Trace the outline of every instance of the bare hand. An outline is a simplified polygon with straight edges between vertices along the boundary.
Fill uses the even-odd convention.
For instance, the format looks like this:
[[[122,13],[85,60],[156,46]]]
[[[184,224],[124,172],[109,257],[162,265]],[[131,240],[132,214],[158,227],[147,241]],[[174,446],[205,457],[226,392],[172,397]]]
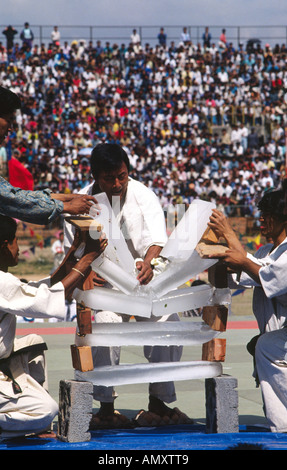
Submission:
[[[63,201],[64,207],[63,211],[72,215],[89,214],[89,212],[92,206],[97,205],[97,201],[93,196],[87,195],[82,195],[76,194],[70,196],[72,197],[67,200]]]
[[[101,287],[103,287],[107,282],[106,280],[101,277],[98,273],[93,272],[93,282],[94,286]]]
[[[77,250],[77,249],[84,240],[82,234],[84,233],[80,230],[76,228],[75,232],[74,237],[71,248],[75,251]]]
[[[246,252],[242,253],[244,252],[230,249],[232,250],[229,250],[224,253],[219,253],[216,255],[212,256],[212,258],[215,257],[219,259],[225,265],[229,268],[235,271],[243,268],[246,260],[247,256]]]
[[[139,272],[137,279],[139,280],[140,284],[145,285],[149,283],[152,280],[153,276],[153,271],[151,267],[150,263],[143,261],[137,261],[136,266]]]
[[[218,237],[222,237],[225,238],[225,234],[230,231],[232,230],[232,229],[225,215],[220,211],[216,209],[212,209],[212,215],[210,216],[210,220],[208,224],[209,227],[215,232]]]
[[[221,237],[225,239],[228,245],[231,250],[235,250],[241,253],[241,255],[246,256],[245,251],[241,243],[226,217],[223,213],[216,209],[214,209],[210,217],[210,221],[208,225],[215,233],[219,238]]]
[[[108,242],[106,238],[106,235],[102,232],[100,237],[98,239],[94,239],[89,236],[88,232],[85,232],[84,237],[83,236],[85,243],[85,250],[84,254],[91,253],[99,254],[95,257],[97,257],[104,251],[108,244]]]

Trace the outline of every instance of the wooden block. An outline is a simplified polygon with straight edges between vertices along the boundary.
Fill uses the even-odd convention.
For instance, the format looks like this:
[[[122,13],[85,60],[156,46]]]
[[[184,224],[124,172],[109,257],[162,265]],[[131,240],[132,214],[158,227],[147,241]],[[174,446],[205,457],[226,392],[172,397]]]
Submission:
[[[208,227],[205,231],[201,238],[200,242],[213,243],[218,243],[218,238],[214,231],[210,228]]]
[[[220,263],[216,263],[215,265],[211,266],[208,270],[208,279],[211,285],[217,288],[224,288],[228,287],[228,278],[227,267],[224,265]]]
[[[204,306],[202,310],[202,318],[205,323],[211,328],[216,331],[225,331],[227,322],[228,310],[224,305],[215,305],[213,306]]]
[[[82,231],[86,231],[91,229],[90,228],[99,232],[101,232],[103,227],[101,224],[91,217],[87,216],[72,216],[70,217],[65,217],[65,220],[70,223],[74,226]]]
[[[77,321],[79,333],[80,335],[91,334],[92,330],[91,309],[90,309],[86,307],[81,303],[77,303]]]
[[[202,345],[202,360],[206,361],[219,362],[224,362],[225,360],[226,348],[226,339],[224,338],[215,338],[210,341]]]
[[[226,246],[217,244],[208,244],[204,242],[200,242],[196,247],[196,249],[199,254],[201,258],[207,258],[211,256],[212,257],[216,258],[216,255],[218,255],[226,252],[229,249]]]
[[[89,346],[83,346],[79,347],[75,345],[71,345],[72,363],[74,369],[84,372],[93,370],[93,361],[91,347]]]

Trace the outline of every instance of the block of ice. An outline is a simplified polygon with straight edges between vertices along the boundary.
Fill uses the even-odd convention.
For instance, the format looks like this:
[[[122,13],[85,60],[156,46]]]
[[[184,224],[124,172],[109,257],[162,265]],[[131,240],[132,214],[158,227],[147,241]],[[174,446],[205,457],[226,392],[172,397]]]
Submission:
[[[102,212],[96,218],[103,226],[103,230],[108,237],[109,243],[102,256],[93,262],[92,268],[115,287],[126,294],[146,295],[149,291],[148,295],[158,298],[183,284],[191,278],[204,271],[217,262],[217,260],[210,260],[201,258],[195,249],[197,244],[205,230],[212,210],[216,206],[209,202],[198,200],[193,201],[174,230],[161,253],[162,257],[171,261],[163,272],[153,278],[149,286],[139,286],[135,271],[134,261],[119,226],[120,210],[116,211],[117,203],[111,206],[105,192],[96,196]]]
[[[186,282],[200,273],[203,272],[218,261],[213,259],[212,260],[206,259],[201,258],[197,252],[198,251],[193,251],[187,260],[179,262],[174,261],[167,265],[166,269],[160,274],[152,279],[148,286],[152,291],[157,298],[161,297],[168,292],[182,285]]]
[[[131,294],[139,284],[139,283],[135,276],[126,271],[119,265],[110,260],[106,256],[101,256],[94,260],[91,266],[94,271],[102,276],[105,280],[109,282],[115,287],[127,294]]]
[[[119,313],[144,317],[150,317],[151,314],[152,304],[151,300],[147,297],[131,295],[133,294],[127,295],[117,290],[99,287],[96,287],[95,289],[84,291],[77,289],[74,292],[74,298],[79,302],[83,302],[88,307],[94,310],[108,310]]]
[[[151,345],[169,346],[173,345],[192,346],[203,344],[220,335],[220,332],[213,330],[204,321],[178,321],[156,322],[134,322],[112,323],[97,323],[92,325],[92,333],[84,336],[80,336],[76,335],[75,341],[77,346],[125,346],[138,345],[136,346]]]
[[[118,204],[115,202],[112,207],[105,193],[96,194],[100,209],[100,213],[94,217],[103,227],[103,232],[105,233],[109,243],[104,253],[106,257],[121,267],[128,273],[132,273],[134,269],[134,260],[129,250],[126,242],[120,228],[119,222],[117,219],[117,210]],[[90,235],[93,238],[97,238],[99,234],[91,228]]]
[[[195,249],[203,234],[207,227],[212,210],[216,207],[215,204],[201,200],[194,200],[190,205],[188,209],[183,216],[180,221],[171,234],[160,255],[170,260],[187,260]]]
[[[209,304],[213,294],[213,287],[207,284],[205,285],[193,286],[176,289],[164,295],[158,299],[154,299],[152,303],[152,314],[156,316],[160,316],[168,314],[173,313],[181,312],[186,310],[195,309]]]
[[[209,304],[213,294],[213,289],[209,284],[183,288],[174,290],[159,299],[154,299],[149,296],[149,290],[145,295],[127,294],[115,289],[110,289],[99,287],[85,291],[78,289],[74,290],[74,297],[78,302],[82,302],[88,307],[94,310],[108,310],[132,316],[149,317],[153,314],[155,316],[161,316],[201,307]]]
[[[148,364],[127,364],[115,366],[106,366],[95,369],[89,372],[81,372],[75,369],[75,379],[81,381],[88,381],[95,385],[108,386],[116,386],[128,384],[143,383],[166,382],[171,380],[176,381],[180,381],[194,379],[212,378],[222,374],[222,366],[220,362],[197,361],[189,362],[154,363]]]
[[[212,298],[211,296],[209,303],[208,301],[208,305],[218,305],[231,304],[231,292],[230,288],[214,288],[213,291]]]

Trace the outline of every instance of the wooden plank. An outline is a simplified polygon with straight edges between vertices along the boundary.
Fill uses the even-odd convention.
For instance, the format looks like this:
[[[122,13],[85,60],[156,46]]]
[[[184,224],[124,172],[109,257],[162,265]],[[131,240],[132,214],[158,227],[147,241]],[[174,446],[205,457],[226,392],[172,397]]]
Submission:
[[[87,231],[91,228],[96,231],[101,232],[103,227],[101,224],[91,217],[89,216],[68,216],[70,217],[65,217],[65,220],[70,223],[77,228],[78,228],[83,231]]]
[[[216,255],[220,254],[224,254],[228,249],[226,246],[218,244],[208,244],[204,242],[200,242],[196,247],[196,249],[199,254],[201,258],[207,258],[211,256],[215,257],[216,259]]]

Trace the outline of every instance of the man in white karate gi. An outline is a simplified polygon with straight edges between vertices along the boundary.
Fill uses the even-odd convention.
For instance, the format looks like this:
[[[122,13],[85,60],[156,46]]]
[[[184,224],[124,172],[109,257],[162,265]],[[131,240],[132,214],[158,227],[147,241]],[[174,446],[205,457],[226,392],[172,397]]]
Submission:
[[[223,236],[226,240],[230,249],[223,255],[219,255],[227,266],[238,274],[232,275],[233,281],[242,286],[254,288],[253,301],[253,311],[258,323],[260,334],[255,343],[255,364],[254,375],[260,384],[264,406],[264,411],[272,432],[287,432],[287,278],[286,274],[287,264],[287,219],[285,199],[285,191],[280,189],[266,192],[258,205],[260,213],[261,234],[270,242],[260,247],[254,255],[247,254],[235,234],[224,215],[216,210],[212,214],[209,225],[219,236]]]
[[[58,411],[58,405],[47,392],[47,379],[44,354],[45,344],[39,335],[31,334],[15,339],[16,329],[16,316],[28,316],[34,318],[44,318],[55,317],[65,319],[65,298],[70,296],[75,287],[79,286],[90,271],[90,264],[104,249],[107,242],[101,239],[97,242],[93,240],[86,242],[84,255],[78,262],[73,256],[81,241],[80,237],[76,237],[65,260],[53,277],[37,282],[23,283],[15,276],[7,272],[9,267],[17,265],[19,252],[16,234],[17,225],[14,219],[0,214],[0,438],[8,438],[43,432],[50,426]],[[68,269],[66,263],[70,264]]]
[[[125,237],[129,249],[135,260],[140,284],[145,285],[153,279],[152,259],[158,257],[167,240],[165,220],[163,211],[156,195],[143,184],[129,177],[129,160],[125,151],[117,144],[104,144],[96,145],[91,154],[91,172],[95,181],[80,192],[93,195],[105,192],[112,206],[112,198],[118,197],[120,201],[120,210],[116,215],[117,221]],[[169,416],[176,412],[186,416],[178,410],[169,408],[165,403],[171,403],[177,399],[173,382],[167,383],[154,383],[149,385],[149,411],[160,417]],[[94,399],[100,401],[101,405],[100,409],[94,420],[95,427],[108,424],[120,425],[125,421],[114,409],[114,401],[117,395],[112,387],[94,386]],[[167,347],[154,346],[150,347],[145,346],[144,353],[149,362],[168,362],[179,361],[182,353],[182,347],[175,346]],[[94,367],[110,365],[118,365],[120,360],[120,348],[93,347]],[[127,316],[121,315],[114,312],[101,311],[95,313],[95,322],[116,322],[127,321]],[[64,240],[65,250],[69,248],[73,235],[73,230],[70,225],[66,223]],[[153,317],[147,321],[179,321],[177,313],[163,317]],[[95,286],[104,286],[108,288],[112,288],[106,281],[95,274]],[[136,321],[146,321],[148,320],[138,317]]]

